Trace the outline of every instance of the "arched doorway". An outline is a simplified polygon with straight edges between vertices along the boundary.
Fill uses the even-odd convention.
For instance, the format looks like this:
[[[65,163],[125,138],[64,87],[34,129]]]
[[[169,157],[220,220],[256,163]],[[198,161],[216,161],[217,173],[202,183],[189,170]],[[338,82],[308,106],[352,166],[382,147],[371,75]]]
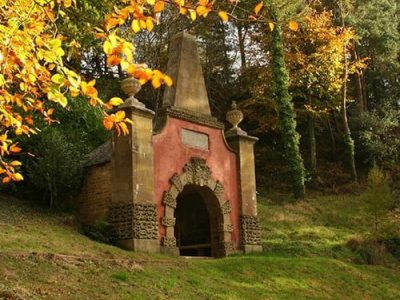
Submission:
[[[233,252],[232,235],[233,227],[231,221],[231,205],[229,200],[224,197],[224,188],[220,181],[216,181],[211,178],[211,172],[204,159],[192,157],[189,162],[185,165],[181,174],[176,173],[170,178],[171,186],[164,194],[162,202],[165,206],[165,210],[163,216],[160,221],[165,228],[165,234],[161,240],[161,245],[166,253],[176,253],[175,250],[182,250],[182,255],[206,255],[214,257],[221,257]],[[194,222],[185,221],[185,219],[191,219],[185,215],[191,215],[191,211],[198,211],[198,220]],[[202,238],[197,240],[191,236],[197,230]],[[204,245],[203,250],[196,246],[198,242]],[[207,224],[208,221],[208,225],[202,226],[195,224]],[[178,202],[181,203],[178,213]],[[193,247],[195,250],[188,250]],[[181,230],[176,234],[174,232]]]
[[[180,255],[187,256],[219,256],[218,247],[223,239],[220,235],[220,231],[218,230],[221,226],[222,219],[222,215],[219,208],[218,200],[208,187],[203,187],[192,185],[186,185],[181,193],[177,196],[177,206],[174,213],[175,221],[175,235],[177,247],[179,248]]]

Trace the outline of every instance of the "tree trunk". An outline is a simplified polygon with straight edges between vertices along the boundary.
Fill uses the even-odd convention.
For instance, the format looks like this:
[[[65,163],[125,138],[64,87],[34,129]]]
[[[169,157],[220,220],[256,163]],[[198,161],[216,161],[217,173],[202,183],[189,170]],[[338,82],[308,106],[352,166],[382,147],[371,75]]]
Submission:
[[[327,116],[327,122],[330,135],[331,145],[331,157],[332,161],[334,161],[336,157],[336,143],[334,134],[333,130],[329,116]]]
[[[362,92],[363,93],[364,107],[365,111],[368,111],[368,105],[369,107],[368,100],[367,89],[365,81],[365,75],[363,71],[362,70],[360,76]]]
[[[294,108],[291,96],[289,93],[289,77],[284,58],[284,48],[281,27],[279,22],[272,33],[272,66],[275,84],[275,91],[280,132],[282,137],[285,158],[288,164],[294,195],[296,199],[303,198],[305,195],[305,172],[303,162],[299,148],[299,141],[300,137],[296,130],[296,124]]]
[[[357,98],[357,105],[359,114],[361,114],[366,111],[367,111],[367,102],[365,90],[365,87],[363,87],[363,82],[362,78],[363,76],[363,72],[360,68],[354,75]],[[354,40],[353,42],[353,46],[352,53],[355,60],[358,60],[359,58],[356,48],[356,44]]]
[[[309,138],[310,164],[310,170],[313,176],[316,174],[317,168],[316,148],[315,128],[315,122],[314,117],[311,112],[308,116],[308,134]]]
[[[309,143],[310,165],[310,173],[311,171],[313,178],[316,173],[317,169],[316,146],[315,129],[315,123],[314,114],[310,111],[307,116],[308,132]],[[311,96],[308,96],[308,103],[311,108],[312,104],[312,100]]]
[[[343,47],[343,53],[344,73],[343,77],[342,96],[341,109],[343,126],[344,130],[344,139],[349,167],[353,181],[357,181],[357,174],[355,165],[355,161],[354,142],[351,136],[351,132],[349,127],[347,113],[347,90],[348,72],[347,51],[347,47],[345,44]]]
[[[224,23],[220,22],[222,37],[222,42],[224,57],[224,66],[226,69],[226,71],[224,73],[225,81],[226,85],[229,85],[230,83],[230,76],[229,72],[227,72],[228,69],[229,71],[229,61],[228,48],[226,44],[226,32]]]
[[[349,127],[347,113],[347,85],[349,74],[348,65],[348,61],[347,46],[344,42],[343,49],[343,61],[344,67],[343,78],[341,106],[342,121],[344,132],[345,154],[346,152],[348,166],[350,170],[352,178],[357,183],[357,173],[355,165],[355,160],[354,141],[351,136],[351,132]],[[345,27],[345,20],[343,8],[343,2],[341,1],[337,4],[339,5],[341,21],[342,25],[342,30],[344,33]]]
[[[243,28],[241,24],[237,24],[238,35],[239,49],[241,61],[241,70],[243,71],[246,67],[246,62],[245,43],[245,35],[243,32]]]

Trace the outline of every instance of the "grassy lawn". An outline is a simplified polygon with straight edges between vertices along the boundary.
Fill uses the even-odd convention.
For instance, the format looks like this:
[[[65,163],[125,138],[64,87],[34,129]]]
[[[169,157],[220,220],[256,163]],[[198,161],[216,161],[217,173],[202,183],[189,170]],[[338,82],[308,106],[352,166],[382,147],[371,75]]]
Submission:
[[[0,196],[0,299],[10,297],[17,299],[400,299],[400,265],[393,265],[389,267],[355,264],[356,257],[345,245],[349,238],[368,232],[370,225],[366,220],[359,196],[331,196],[312,198],[296,204],[279,204],[261,194],[259,208],[263,229],[264,253],[259,255],[233,256],[223,259],[212,259],[206,260],[175,258],[159,255],[147,255],[129,252],[107,245],[95,242],[79,234],[75,228],[65,224],[70,218],[66,215],[54,214],[33,209],[17,200]]]

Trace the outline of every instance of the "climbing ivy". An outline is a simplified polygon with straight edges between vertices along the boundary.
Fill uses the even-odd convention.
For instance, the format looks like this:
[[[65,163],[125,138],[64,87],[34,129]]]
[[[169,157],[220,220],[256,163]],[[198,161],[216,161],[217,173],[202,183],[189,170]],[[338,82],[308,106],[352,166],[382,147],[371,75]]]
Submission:
[[[277,23],[275,30],[272,31],[272,66],[275,85],[274,88],[274,92],[276,99],[279,124],[279,129],[281,133],[285,158],[288,164],[295,198],[303,198],[305,195],[305,172],[303,162],[299,148],[299,135],[296,130],[296,125],[295,114],[291,96],[288,91],[289,83],[289,75],[285,63],[281,24]]]

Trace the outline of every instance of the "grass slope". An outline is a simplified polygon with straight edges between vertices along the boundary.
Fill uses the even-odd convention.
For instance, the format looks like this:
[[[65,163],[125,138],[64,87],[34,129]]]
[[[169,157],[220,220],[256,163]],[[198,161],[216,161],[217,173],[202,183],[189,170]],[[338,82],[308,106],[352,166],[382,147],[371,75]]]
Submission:
[[[0,196],[0,298],[23,299],[308,299],[400,299],[400,266],[385,267],[354,264],[355,256],[344,245],[351,236],[368,232],[369,224],[365,222],[359,198],[348,196],[319,197],[296,204],[276,204],[261,196],[259,209],[264,231],[263,241],[266,252],[260,255],[232,256],[224,259],[206,260],[175,258],[159,255],[147,255],[130,252],[92,241],[81,235],[72,227],[65,224],[70,217],[33,209],[17,200]]]

